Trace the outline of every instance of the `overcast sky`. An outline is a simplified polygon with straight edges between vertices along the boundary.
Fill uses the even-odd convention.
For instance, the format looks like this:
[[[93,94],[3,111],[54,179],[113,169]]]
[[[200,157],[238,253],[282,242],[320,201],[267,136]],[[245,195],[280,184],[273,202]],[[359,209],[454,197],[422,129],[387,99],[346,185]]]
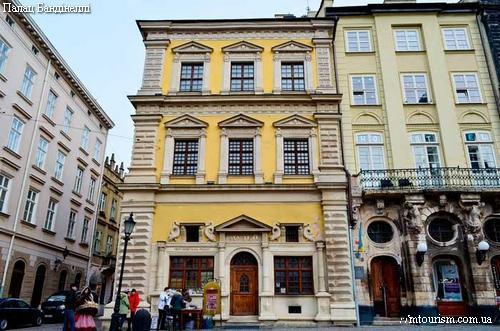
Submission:
[[[70,66],[116,124],[115,128],[109,134],[106,154],[115,153],[117,162],[123,161],[127,167],[130,163],[133,134],[133,124],[130,117],[134,110],[126,95],[135,94],[140,85],[144,58],[144,47],[135,20],[141,19],[231,18],[273,17],[277,13],[290,13],[300,16],[305,15],[308,4],[313,11],[317,9],[322,0],[147,0],[44,0],[47,5],[62,4],[91,4],[92,14],[67,14],[61,15],[37,14],[33,16],[49,39]],[[335,6],[342,6],[364,4],[368,2],[361,0],[335,0]],[[42,0],[20,0],[25,5],[38,3]],[[377,3],[382,1],[371,0],[370,3]]]

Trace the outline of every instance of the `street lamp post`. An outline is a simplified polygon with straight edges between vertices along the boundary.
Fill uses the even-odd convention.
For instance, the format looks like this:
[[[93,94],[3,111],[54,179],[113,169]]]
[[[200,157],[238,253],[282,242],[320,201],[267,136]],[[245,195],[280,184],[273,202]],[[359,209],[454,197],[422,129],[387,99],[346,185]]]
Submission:
[[[119,312],[120,304],[120,299],[125,260],[127,249],[129,239],[136,223],[133,218],[133,213],[131,213],[128,219],[124,221],[124,248],[122,256],[122,261],[120,270],[120,274],[118,286],[116,294],[114,309],[111,319],[110,331],[119,331],[119,322],[120,316]]]

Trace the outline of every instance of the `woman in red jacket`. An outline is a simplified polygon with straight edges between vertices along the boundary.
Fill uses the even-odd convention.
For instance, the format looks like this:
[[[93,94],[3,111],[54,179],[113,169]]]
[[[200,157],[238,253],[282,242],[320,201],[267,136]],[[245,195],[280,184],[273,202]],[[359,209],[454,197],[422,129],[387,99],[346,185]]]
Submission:
[[[129,294],[129,304],[131,315],[130,314],[129,326],[129,330],[131,330],[130,325],[131,322],[133,322],[133,319],[138,308],[140,301],[139,293],[134,289],[132,289]]]

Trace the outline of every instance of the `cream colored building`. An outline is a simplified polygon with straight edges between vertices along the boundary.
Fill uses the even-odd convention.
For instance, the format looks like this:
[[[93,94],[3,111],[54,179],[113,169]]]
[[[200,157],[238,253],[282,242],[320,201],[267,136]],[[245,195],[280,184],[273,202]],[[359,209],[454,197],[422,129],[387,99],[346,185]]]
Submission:
[[[90,257],[90,243],[92,236],[108,131],[113,127],[113,123],[40,29],[27,14],[6,13],[2,11],[0,17],[0,244],[1,253],[0,266],[3,290],[2,296],[21,297],[36,306],[49,295],[66,288],[75,281],[84,286]]]
[[[476,3],[416,3],[409,1],[387,1],[383,4],[352,7],[331,7],[331,1],[324,1],[320,14],[338,21],[334,44],[336,63],[335,71],[343,97],[340,107],[342,115],[343,147],[346,166],[353,175],[351,209],[354,220],[355,275],[361,322],[383,323],[387,317],[392,318],[420,313],[424,316],[461,315],[490,316],[495,309],[495,284],[499,284],[500,225],[499,180],[500,122],[478,24]]]

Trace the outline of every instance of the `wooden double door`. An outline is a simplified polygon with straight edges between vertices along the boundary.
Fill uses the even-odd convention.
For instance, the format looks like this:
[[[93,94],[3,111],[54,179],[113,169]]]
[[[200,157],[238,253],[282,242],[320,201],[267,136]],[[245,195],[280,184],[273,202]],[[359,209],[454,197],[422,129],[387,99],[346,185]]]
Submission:
[[[400,282],[399,267],[394,258],[387,256],[379,256],[372,259],[371,264],[371,284],[374,307],[375,314],[384,317],[399,317],[401,309],[400,300]]]
[[[258,315],[258,268],[256,259],[251,254],[246,252],[242,252],[234,256],[231,262],[230,271],[230,288],[231,286],[230,298],[231,302],[230,307],[230,315]]]

